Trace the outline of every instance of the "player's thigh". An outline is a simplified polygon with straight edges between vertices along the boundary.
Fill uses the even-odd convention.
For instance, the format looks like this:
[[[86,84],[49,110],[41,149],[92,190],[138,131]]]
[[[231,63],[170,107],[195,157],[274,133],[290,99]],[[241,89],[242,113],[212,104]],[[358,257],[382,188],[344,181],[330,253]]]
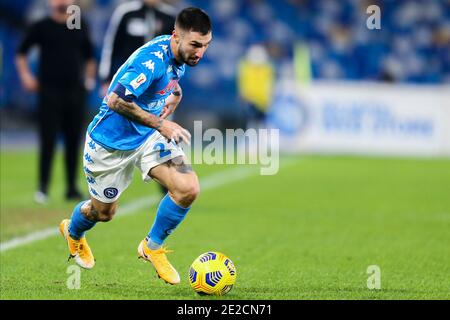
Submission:
[[[174,191],[175,187],[179,189],[186,185],[190,185],[198,183],[196,174],[188,163],[184,152],[181,146],[164,138],[159,132],[154,132],[147,140],[138,151],[140,156],[136,164],[142,175],[142,179],[146,182],[153,178],[170,191]]]
[[[87,182],[91,198],[98,200],[99,207],[105,207],[101,203],[107,204],[116,202],[132,181],[135,160],[136,156],[133,151],[128,152],[117,150],[107,150],[103,147],[94,141],[87,135],[84,149],[83,162],[83,167]]]
[[[190,164],[188,164],[184,156],[180,156],[173,159],[171,159],[159,165],[152,168],[148,173],[149,176],[164,186],[172,193],[189,193],[198,194],[200,189],[197,175]]]

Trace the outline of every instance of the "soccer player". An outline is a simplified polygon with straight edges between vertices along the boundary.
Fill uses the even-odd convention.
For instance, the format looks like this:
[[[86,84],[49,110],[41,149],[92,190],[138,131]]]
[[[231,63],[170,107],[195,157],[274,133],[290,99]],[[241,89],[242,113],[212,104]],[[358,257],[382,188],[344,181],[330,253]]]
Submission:
[[[166,3],[161,0],[139,0],[137,1],[128,1],[123,3],[116,8],[113,13],[105,36],[99,68],[99,78],[102,83],[101,92],[105,95],[113,76],[118,69],[136,49],[140,47],[153,38],[160,35],[169,34],[172,32],[176,16],[175,8]],[[158,183],[163,197],[169,191]]]
[[[176,123],[166,119],[176,108],[181,99],[181,88],[178,83],[185,70],[185,65],[194,66],[200,61],[212,39],[211,22],[207,14],[202,9],[190,7],[183,10],[177,16],[172,34],[157,37],[135,51],[115,74],[99,112],[90,124],[87,131],[84,153],[84,168],[91,198],[78,204],[75,208],[70,219],[63,220],[60,225],[60,231],[67,242],[70,254],[81,267],[88,269],[93,268],[95,263],[94,257],[85,237],[85,232],[92,228],[99,221],[106,222],[113,218],[120,195],[128,186],[131,181],[134,167],[139,169],[144,181],[156,180],[168,189],[168,193],[160,202],[154,222],[147,236],[138,246],[138,256],[152,263],[159,277],[172,285],[180,282],[179,274],[165,256],[169,251],[161,245],[186,216],[199,192],[198,178],[187,161],[183,151],[180,146],[181,142],[190,143],[190,133]]]

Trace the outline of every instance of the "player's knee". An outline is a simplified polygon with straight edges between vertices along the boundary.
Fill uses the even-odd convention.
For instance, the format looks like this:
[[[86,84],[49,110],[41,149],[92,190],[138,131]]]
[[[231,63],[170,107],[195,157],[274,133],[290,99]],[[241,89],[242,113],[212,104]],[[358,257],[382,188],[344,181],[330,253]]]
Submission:
[[[175,192],[173,192],[174,200],[181,205],[185,207],[189,206],[194,202],[198,195],[200,191],[200,187],[198,181],[192,181],[194,182],[187,183],[183,185],[179,186]]]
[[[100,209],[99,216],[99,220],[103,222],[107,222],[113,219],[116,209],[115,205],[110,207]]]
[[[185,200],[191,203],[196,199],[200,192],[200,188],[198,183],[192,183],[186,191],[185,196]]]
[[[100,221],[105,222],[112,220],[113,217],[116,211],[116,206],[114,205],[109,205],[107,206],[92,206],[91,211],[91,216],[96,218],[95,219],[96,221]]]

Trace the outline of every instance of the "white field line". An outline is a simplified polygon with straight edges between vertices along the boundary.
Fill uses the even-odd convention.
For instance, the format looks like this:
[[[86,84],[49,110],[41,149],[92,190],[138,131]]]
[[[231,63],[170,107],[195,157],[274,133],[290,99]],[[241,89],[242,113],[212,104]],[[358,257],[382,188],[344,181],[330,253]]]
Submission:
[[[249,168],[246,166],[241,166],[236,168],[231,169],[212,174],[201,180],[200,181],[201,190],[205,191],[238,181],[257,174],[259,172],[254,168]],[[23,236],[17,237],[2,243],[0,243],[0,252],[4,252],[39,240],[43,240],[59,234],[58,228],[53,227],[33,232]],[[118,209],[117,216],[124,216],[137,213],[141,209],[154,204],[161,198],[155,195],[150,197],[144,197],[133,200],[129,203],[124,205]],[[294,163],[294,161],[282,162],[283,166]]]

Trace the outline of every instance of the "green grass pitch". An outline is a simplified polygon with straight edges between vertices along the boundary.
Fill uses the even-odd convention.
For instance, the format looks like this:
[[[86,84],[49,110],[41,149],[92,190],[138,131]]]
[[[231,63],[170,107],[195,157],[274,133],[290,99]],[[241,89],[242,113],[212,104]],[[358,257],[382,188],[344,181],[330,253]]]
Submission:
[[[81,288],[77,290],[68,289],[66,283],[69,276],[66,269],[75,262],[67,262],[68,253],[63,237],[56,235],[5,251],[0,253],[0,299],[219,299],[214,297],[199,297],[188,285],[188,270],[191,262],[200,254],[208,250],[221,251],[232,259],[237,269],[237,282],[232,291],[221,299],[450,299],[450,161],[443,159],[396,159],[348,157],[303,156],[282,158],[279,174],[272,176],[260,176],[255,166],[194,166],[203,184],[201,194],[188,216],[167,241],[169,248],[176,251],[168,257],[181,274],[182,282],[177,286],[171,286],[158,279],[152,267],[138,260],[136,253],[138,243],[146,235],[155,215],[156,203],[140,207],[126,215],[119,216],[107,223],[100,223],[86,235],[97,260],[94,270],[81,270]],[[56,159],[50,203],[44,206],[34,204],[32,198],[36,183],[36,155],[32,152],[1,152],[1,220],[0,239],[2,243],[34,231],[57,226],[62,217],[68,217],[75,203],[61,201],[64,192],[61,155]],[[123,208],[158,194],[155,183],[144,184],[136,174],[134,182],[120,200]],[[377,264],[381,271],[381,290],[370,290],[367,286],[367,267]],[[80,185],[86,190],[80,168]]]

